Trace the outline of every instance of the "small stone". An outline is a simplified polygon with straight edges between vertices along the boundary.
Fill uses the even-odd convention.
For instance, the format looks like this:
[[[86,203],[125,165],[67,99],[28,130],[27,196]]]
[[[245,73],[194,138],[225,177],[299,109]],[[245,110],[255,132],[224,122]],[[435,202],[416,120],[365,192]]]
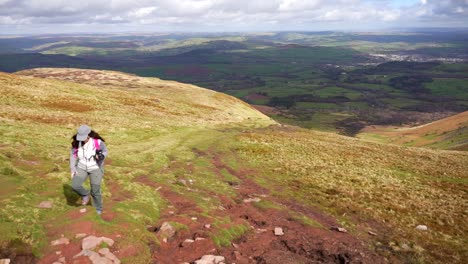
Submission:
[[[10,261],[12,260],[8,259],[0,259],[0,264],[10,264]]]
[[[53,246],[62,245],[66,245],[70,243],[69,240],[69,239],[62,237],[62,238],[52,241],[51,244]]]
[[[38,206],[38,208],[49,209],[53,207],[53,202],[51,201],[42,201]]]
[[[274,233],[276,236],[280,236],[284,235],[283,229],[279,227],[275,227],[274,229]]]
[[[168,222],[164,222],[161,226],[158,232],[160,235],[166,238],[170,238],[174,236],[176,232],[176,229]]]
[[[205,255],[200,259],[194,262],[196,264],[221,264],[225,262],[225,258],[223,256]]]
[[[78,211],[81,213],[85,213],[87,211],[86,208],[83,208]]]
[[[199,219],[196,217],[192,217],[191,220],[196,221]]]
[[[235,244],[237,243],[232,243],[232,246],[237,249],[239,246],[240,245]]]
[[[368,234],[374,236],[378,235],[377,234],[377,233],[370,231],[368,231]]]
[[[348,232],[345,228],[341,227],[332,227],[331,229],[339,232],[346,233]]]
[[[76,240],[77,239],[80,239],[85,237],[88,235],[85,233],[79,233],[75,235]]]
[[[176,182],[181,185],[185,185],[186,186],[187,185],[187,181],[183,179],[180,179]]]
[[[63,264],[60,262],[56,261],[51,264]]]
[[[207,240],[205,239],[207,238],[198,237],[194,240],[197,241]]]
[[[255,231],[257,234],[266,232],[269,230],[265,229],[256,229]]]
[[[174,211],[170,211],[167,213],[171,214],[175,214],[175,212]]]
[[[66,263],[66,258],[64,257],[62,257],[57,260],[62,263]]]
[[[194,240],[190,239],[186,239],[181,243],[181,247],[186,247],[195,242]]]
[[[166,243],[168,242],[168,239],[167,238],[163,238],[163,242]]]
[[[248,198],[243,200],[244,203],[259,202],[261,201],[261,199],[257,197],[253,198]]]
[[[427,231],[428,229],[429,228],[425,225],[419,225],[415,227],[417,228],[415,229],[422,231]]]
[[[57,254],[55,255],[59,255],[63,252],[59,251],[54,252]]]
[[[206,224],[205,223],[204,228],[209,229],[211,228],[211,224]]]

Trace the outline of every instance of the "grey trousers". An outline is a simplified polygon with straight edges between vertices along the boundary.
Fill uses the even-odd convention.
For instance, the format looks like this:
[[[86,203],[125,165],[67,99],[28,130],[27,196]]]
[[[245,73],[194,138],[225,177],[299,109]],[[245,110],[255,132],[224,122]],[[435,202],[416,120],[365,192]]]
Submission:
[[[102,205],[101,184],[103,176],[103,172],[101,168],[87,173],[84,169],[77,168],[77,174],[73,177],[72,182],[72,189],[76,192],[81,196],[84,197],[91,194],[93,201],[93,205],[97,210],[102,211]],[[83,187],[83,183],[88,177],[89,176],[91,184],[91,191],[90,191]]]

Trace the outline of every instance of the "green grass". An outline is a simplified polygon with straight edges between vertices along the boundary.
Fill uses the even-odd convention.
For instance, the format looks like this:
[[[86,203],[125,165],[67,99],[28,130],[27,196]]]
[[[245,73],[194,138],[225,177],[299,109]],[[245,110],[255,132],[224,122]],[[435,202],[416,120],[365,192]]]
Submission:
[[[2,142],[0,149],[0,172],[17,185],[14,189],[2,188],[2,192],[0,218],[1,244],[17,241],[30,246],[36,255],[41,256],[49,243],[47,235],[50,230],[49,224],[60,230],[67,230],[68,226],[83,220],[90,221],[104,234],[120,233],[119,246],[132,245],[139,249],[139,254],[122,261],[134,263],[146,263],[151,256],[147,242],[157,242],[153,234],[145,230],[146,225],[155,225],[161,221],[161,213],[170,204],[154,186],[163,186],[195,204],[197,213],[212,220],[213,227],[207,234],[218,247],[227,246],[249,232],[250,228],[246,222],[216,215],[222,202],[217,197],[221,194],[232,200],[239,198],[230,184],[242,182],[227,169],[252,169],[248,177],[269,190],[274,198],[296,201],[306,206],[310,205],[336,217],[339,222],[357,232],[360,223],[375,222],[382,226],[386,235],[382,242],[409,242],[427,249],[422,254],[430,262],[442,261],[456,262],[463,257],[466,230],[464,209],[467,163],[467,153],[410,148],[372,143],[330,133],[315,132],[291,127],[267,127],[274,123],[243,103],[221,94],[173,83],[169,84],[152,79],[138,80],[150,88],[99,87],[68,82],[18,77],[1,76],[3,84],[0,88],[5,99],[0,109]],[[71,136],[80,122],[87,122],[107,139],[111,162],[107,165],[103,188],[106,210],[112,210],[117,216],[110,222],[104,221],[92,213],[80,219],[70,219],[68,215],[78,209],[72,202],[77,198],[67,186],[70,181],[67,161]],[[58,94],[81,105],[82,95],[93,92],[97,109],[85,113],[61,110],[42,106],[43,101],[57,100]],[[341,113],[313,113],[308,118],[292,120],[307,126],[333,130],[333,122],[351,116]],[[322,226],[305,215],[289,210],[292,219],[314,228]],[[283,206],[264,199],[253,205],[262,210],[286,210]],[[54,201],[54,209],[42,210],[35,207],[43,200]],[[422,233],[413,231],[416,224],[427,224],[431,232]],[[111,206],[111,197],[128,194]],[[173,225],[183,230],[187,227],[174,221]],[[186,184],[179,183],[180,178],[194,182]],[[221,161],[222,165],[214,163],[215,157]]]
[[[225,247],[230,246],[232,242],[239,238],[248,231],[250,230],[250,227],[246,224],[236,224],[226,228],[227,227],[222,227],[216,232],[211,236],[211,238],[217,247]]]
[[[343,96],[344,96],[350,99],[357,99],[362,95],[359,92],[351,90],[338,87],[327,87],[316,91],[314,91],[314,94],[318,95],[318,96],[326,98],[326,97]]]
[[[461,99],[468,100],[468,79],[435,79],[434,81],[425,85],[430,90],[432,94],[441,96],[458,98]]]
[[[314,205],[338,217],[344,214],[351,217],[343,220],[348,227],[356,224],[354,217],[358,217],[362,223],[369,219],[391,226],[392,234],[390,238],[394,241],[409,241],[426,249],[424,257],[432,262],[450,259],[457,263],[463,255],[463,249],[466,239],[463,235],[466,230],[464,223],[463,202],[466,174],[466,165],[462,165],[467,157],[466,153],[444,152],[371,143],[323,133],[302,130],[284,132],[264,131],[257,133],[250,133],[241,138],[243,146],[239,151],[244,158],[257,157],[250,163],[255,167],[262,170],[262,174],[268,178],[258,182],[269,188],[282,185],[282,191],[274,194],[286,199],[290,198]],[[431,231],[425,233],[415,232],[414,227],[419,224],[427,224]],[[444,250],[433,250],[433,248],[444,248]],[[302,188],[295,188],[299,182]]]

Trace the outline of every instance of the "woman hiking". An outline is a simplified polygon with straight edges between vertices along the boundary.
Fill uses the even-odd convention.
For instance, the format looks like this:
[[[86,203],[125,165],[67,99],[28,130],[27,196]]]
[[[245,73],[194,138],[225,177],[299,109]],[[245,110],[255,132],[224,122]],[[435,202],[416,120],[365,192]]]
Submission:
[[[100,215],[102,212],[102,207],[101,184],[104,172],[104,160],[108,154],[104,139],[96,132],[86,125],[81,125],[78,129],[77,133],[72,138],[72,146],[70,154],[70,164],[72,183],[72,189],[82,197],[82,205],[87,205],[90,199],[90,195],[93,199],[93,204],[96,209],[96,212]],[[91,184],[91,191],[88,190],[82,186],[84,182],[89,176]]]

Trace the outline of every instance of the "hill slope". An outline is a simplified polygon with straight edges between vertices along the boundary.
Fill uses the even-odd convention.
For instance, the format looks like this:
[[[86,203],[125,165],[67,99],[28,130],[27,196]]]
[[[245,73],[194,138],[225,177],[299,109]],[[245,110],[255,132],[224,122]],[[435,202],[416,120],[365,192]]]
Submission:
[[[81,239],[74,237],[80,233],[111,237],[117,242],[113,245],[103,244],[125,263],[172,263],[191,262],[207,254],[223,255],[228,263],[282,263],[347,262],[377,263],[394,262],[462,262],[466,256],[466,214],[467,154],[462,152],[431,150],[384,145],[331,134],[278,125],[249,106],[231,97],[193,86],[111,72],[64,69],[37,69],[16,74],[0,74],[1,89],[0,126],[2,141],[0,148],[1,183],[0,205],[3,209],[0,213],[0,257],[33,257],[41,259],[38,263],[51,263],[64,256],[69,263],[80,250]],[[71,191],[67,161],[70,138],[80,123],[88,123],[105,137],[110,151],[103,188],[104,212],[101,220],[89,206],[86,213],[80,213],[79,198]],[[176,229],[175,235],[166,239],[159,230],[163,222],[171,223]],[[70,239],[70,244],[54,246],[50,242],[63,236]],[[37,209],[41,200],[54,202],[52,209]],[[338,226],[345,227],[349,233],[341,233],[329,229]],[[283,227],[284,235],[274,236],[274,227]],[[428,225],[428,232],[415,230],[417,224]],[[86,261],[81,256],[74,261]]]
[[[412,146],[425,146],[435,148],[462,150],[468,150],[468,110],[459,114],[420,126],[414,127],[407,127],[403,128],[383,126],[371,126],[363,129],[359,135],[359,137],[369,139],[379,139],[391,143]]]

